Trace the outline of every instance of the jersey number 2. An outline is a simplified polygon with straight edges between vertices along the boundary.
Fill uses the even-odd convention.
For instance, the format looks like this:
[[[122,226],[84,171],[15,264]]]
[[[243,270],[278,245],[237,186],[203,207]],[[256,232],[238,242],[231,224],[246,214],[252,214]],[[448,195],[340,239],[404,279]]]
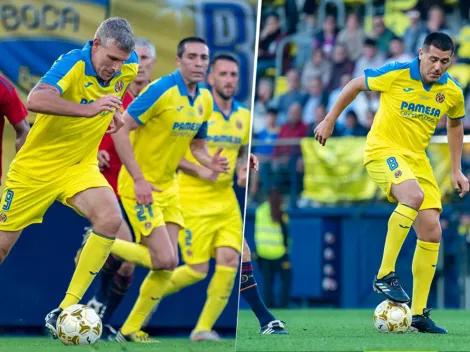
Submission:
[[[151,219],[154,216],[152,208],[150,204],[146,205],[136,205],[135,208],[137,211],[137,217],[139,221],[145,221],[147,218],[145,214],[145,208],[147,208],[148,215],[149,215]]]

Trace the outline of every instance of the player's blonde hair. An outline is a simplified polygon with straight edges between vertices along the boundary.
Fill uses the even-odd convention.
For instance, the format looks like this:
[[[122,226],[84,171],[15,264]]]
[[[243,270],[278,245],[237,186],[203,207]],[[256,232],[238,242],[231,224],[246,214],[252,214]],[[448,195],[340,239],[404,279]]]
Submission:
[[[102,22],[98,28],[95,34],[95,39],[99,38],[103,46],[106,46],[109,40],[113,40],[113,44],[114,44],[120,49],[127,52],[132,52],[135,48],[135,41],[134,34],[132,28],[130,24],[126,19],[118,17],[111,17]]]

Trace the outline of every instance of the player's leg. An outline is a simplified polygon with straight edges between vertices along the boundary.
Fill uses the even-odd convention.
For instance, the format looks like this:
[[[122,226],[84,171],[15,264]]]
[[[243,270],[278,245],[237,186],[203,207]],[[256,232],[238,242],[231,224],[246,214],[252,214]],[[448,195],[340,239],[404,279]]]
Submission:
[[[215,272],[208,287],[207,294],[207,298],[203,309],[196,326],[190,337],[194,341],[215,341],[220,340],[219,336],[212,329],[215,323],[225,308],[232,291],[238,270],[240,259],[240,255],[239,250],[229,247],[216,247],[216,265]]]
[[[149,339],[147,334],[141,331],[142,326],[155,307],[162,298],[165,291],[169,284],[171,278],[172,272],[176,267],[178,263],[177,251],[173,242],[172,237],[177,237],[177,230],[175,235],[170,235],[166,226],[160,226],[153,229],[149,235],[142,238],[142,242],[148,249],[151,257],[152,269],[144,280],[141,286],[138,298],[131,312],[116,337],[116,340],[120,342],[154,342]],[[174,232],[173,226],[171,226],[169,231]]]
[[[389,299],[398,302],[406,303],[410,300],[407,294],[400,285],[399,280],[395,273],[395,265],[402,246],[417,215],[424,198],[423,191],[410,167],[405,159],[399,156],[393,157],[384,157],[371,162],[366,165],[367,171],[371,177],[388,197],[389,201],[399,201],[397,206],[389,219],[387,232],[381,265],[378,274],[374,279],[373,286],[374,290],[383,294]]]
[[[109,254],[118,230],[120,226],[122,219],[119,207],[113,191],[108,187],[98,187],[84,190],[77,193],[71,197],[65,196],[61,199],[85,216],[91,223],[93,228],[93,232],[84,246],[71,281],[67,290],[65,297],[57,309],[48,314],[46,318],[46,327],[48,327],[55,339],[57,335],[55,326],[57,319],[63,309],[79,302],[95,277],[104,264]]]
[[[264,303],[259,292],[256,281],[253,274],[253,267],[251,261],[251,252],[245,239],[243,241],[242,264],[242,268],[240,292],[245,300],[250,306],[259,321],[260,327],[260,334],[288,334],[282,321],[278,320],[269,312]]]
[[[20,236],[22,232],[21,230],[19,231],[0,231],[0,263],[1,265],[8,255]]]
[[[418,216],[413,226],[417,235],[417,242],[412,264],[413,280],[413,289],[412,304],[411,308],[413,317],[411,329],[415,331],[433,333],[447,333],[446,329],[435,324],[433,320],[429,317],[430,309],[427,309],[427,302],[429,293],[436,268],[442,232],[440,224],[440,212],[442,211],[441,194],[433,175],[429,162],[421,163],[416,172],[425,195],[425,199],[423,203]]]

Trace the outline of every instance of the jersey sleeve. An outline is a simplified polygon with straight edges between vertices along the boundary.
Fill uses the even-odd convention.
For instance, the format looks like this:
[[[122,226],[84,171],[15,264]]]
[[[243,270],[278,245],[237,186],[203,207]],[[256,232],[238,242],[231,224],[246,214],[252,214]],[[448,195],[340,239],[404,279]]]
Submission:
[[[207,137],[208,126],[208,122],[211,117],[213,113],[213,102],[212,97],[209,92],[206,106],[204,110],[205,113],[204,120],[204,121],[201,125],[197,133],[194,138],[197,139],[206,139]]]
[[[1,78],[0,83],[2,99],[2,109],[9,122],[13,125],[16,125],[27,117],[28,113],[16,90],[10,83]]]
[[[150,85],[129,105],[127,112],[139,125],[143,125],[153,117],[157,116],[163,112],[166,105],[166,92],[171,88],[168,83],[167,79],[165,77]]]
[[[249,112],[246,115],[247,117],[245,122],[247,125],[245,129],[245,133],[244,137],[242,141],[242,145],[248,145],[250,140],[250,132],[251,120],[251,116]]]
[[[368,69],[364,70],[365,80],[367,88],[372,91],[385,92],[389,90],[392,84],[395,79],[397,74],[397,70],[403,69],[407,67],[407,64],[400,63],[396,62],[391,62],[393,63],[388,63],[376,69]]]
[[[465,116],[465,101],[464,97],[463,92],[460,88],[459,93],[456,98],[454,103],[447,113],[448,117],[455,120],[459,119],[463,119]]]
[[[75,78],[73,67],[77,64],[78,60],[78,54],[72,51],[59,57],[54,63],[47,73],[39,81],[51,85],[55,87],[59,90],[61,95],[71,86]]]

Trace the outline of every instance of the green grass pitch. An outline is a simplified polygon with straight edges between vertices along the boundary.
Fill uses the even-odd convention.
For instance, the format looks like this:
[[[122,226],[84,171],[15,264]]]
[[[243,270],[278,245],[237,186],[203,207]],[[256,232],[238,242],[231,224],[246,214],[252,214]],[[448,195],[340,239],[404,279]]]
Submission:
[[[439,324],[447,328],[449,335],[439,335],[408,333],[399,335],[391,334],[382,334],[376,331],[372,320],[373,310],[309,309],[311,310],[278,310],[274,311],[276,318],[285,321],[290,335],[258,335],[259,326],[257,320],[250,310],[242,310],[239,315],[236,351],[243,351],[384,351],[470,351],[470,311],[446,310],[442,311],[433,310],[431,317]]]
[[[212,352],[233,352],[235,349],[235,339],[227,339],[223,341],[215,343],[207,342],[192,342],[185,338],[166,338],[158,339],[160,343],[145,344],[135,343],[129,343],[123,344],[115,342],[105,342],[101,341],[92,346],[65,346],[59,341],[44,337],[18,337],[0,336],[0,352],[75,352],[79,351],[94,352],[142,352],[146,351],[191,352],[205,351]]]

